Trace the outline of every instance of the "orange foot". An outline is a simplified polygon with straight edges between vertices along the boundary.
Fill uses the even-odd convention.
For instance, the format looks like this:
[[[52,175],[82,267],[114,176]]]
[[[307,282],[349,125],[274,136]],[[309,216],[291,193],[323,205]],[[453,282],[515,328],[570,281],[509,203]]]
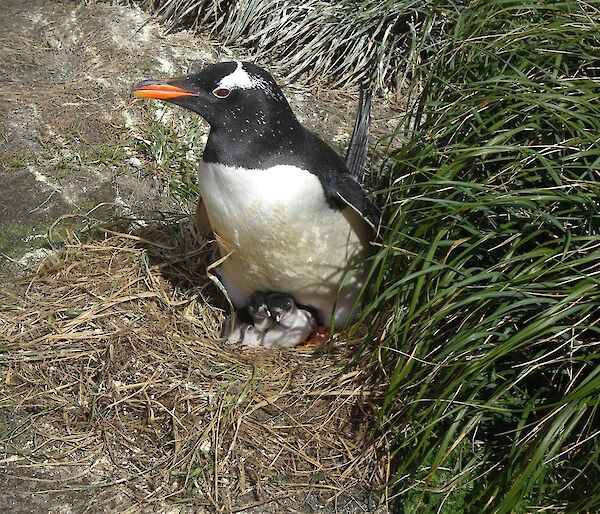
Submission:
[[[306,341],[295,346],[295,349],[302,351],[307,351],[312,349],[329,338],[329,333],[326,327],[317,327],[311,335]]]

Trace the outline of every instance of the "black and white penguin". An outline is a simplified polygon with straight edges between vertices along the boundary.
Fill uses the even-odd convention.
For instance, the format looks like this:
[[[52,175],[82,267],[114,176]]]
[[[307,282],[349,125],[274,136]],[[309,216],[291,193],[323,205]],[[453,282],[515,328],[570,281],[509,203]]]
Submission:
[[[313,308],[321,325],[343,327],[350,319],[353,306],[365,280],[365,273],[360,265],[371,252],[369,243],[379,222],[379,211],[347,169],[341,157],[321,139],[303,127],[295,117],[280,88],[267,72],[255,65],[245,62],[223,62],[206,67],[196,74],[164,81],[151,80],[138,83],[133,90],[134,96],[165,100],[198,113],[209,123],[211,129],[198,173],[198,184],[202,199],[197,218],[206,220],[216,235],[222,256],[228,256],[218,267],[221,280],[236,308],[246,308],[250,296],[257,291],[280,292],[290,295],[300,304]]]

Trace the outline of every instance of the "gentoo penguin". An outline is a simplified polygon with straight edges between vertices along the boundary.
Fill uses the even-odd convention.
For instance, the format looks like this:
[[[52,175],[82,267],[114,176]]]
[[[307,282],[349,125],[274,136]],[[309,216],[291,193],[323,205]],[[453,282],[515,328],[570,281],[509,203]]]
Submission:
[[[349,322],[355,301],[366,279],[361,264],[370,253],[370,241],[379,222],[379,211],[349,172],[340,156],[322,140],[299,123],[279,87],[267,72],[255,65],[245,62],[223,62],[207,66],[197,74],[166,80],[147,80],[136,85],[133,90],[134,96],[165,100],[198,113],[209,123],[211,129],[198,173],[198,183],[204,211],[198,216],[207,220],[218,241],[224,261],[218,267],[219,276],[235,307],[239,309],[246,307],[249,297],[256,291],[281,292],[291,296],[300,304],[313,308],[321,325],[342,327]]]
[[[269,311],[275,322],[264,335],[262,341],[262,346],[267,347],[293,347],[305,341],[316,328],[316,323],[312,315],[307,311],[297,306],[292,298],[284,294],[273,293],[266,298]]]
[[[259,329],[251,322],[242,321],[239,316],[235,316],[226,320],[222,328],[221,337],[228,343],[233,344],[240,343],[244,346],[257,347],[262,346],[265,331]]]
[[[306,341],[316,328],[315,318],[306,310],[298,307],[294,301],[289,295],[282,293],[273,293],[265,294],[259,291],[250,296],[247,309],[252,319],[251,323],[243,322],[237,317],[229,320],[226,325],[233,323],[225,339],[230,343],[240,343],[245,346],[270,348],[277,347],[285,347],[290,348]]]
[[[267,303],[267,295],[261,292],[255,292],[249,297],[246,309],[248,315],[242,311],[238,315],[228,316],[225,322],[221,328],[221,337],[229,343],[241,343],[248,346],[247,341],[260,340],[259,335],[267,331],[276,321],[269,310]],[[255,330],[249,332],[247,326],[252,326]],[[258,346],[258,344],[253,344],[250,346]]]

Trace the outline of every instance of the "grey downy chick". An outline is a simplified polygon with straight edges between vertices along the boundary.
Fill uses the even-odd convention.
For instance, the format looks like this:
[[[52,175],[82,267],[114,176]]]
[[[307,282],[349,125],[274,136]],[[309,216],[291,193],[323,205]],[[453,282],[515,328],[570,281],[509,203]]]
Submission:
[[[265,333],[262,341],[263,347],[293,347],[305,341],[313,331],[316,325],[314,318],[308,311],[297,307],[294,301],[289,295],[278,293],[274,293],[267,296],[267,305],[275,324]]]
[[[242,343],[248,346],[258,346],[257,342],[259,338],[257,333],[263,333],[271,327],[274,321],[266,303],[266,295],[260,292],[256,292],[250,296],[247,307],[252,323],[248,323],[239,319],[243,313],[237,312],[227,317],[222,329],[221,336],[230,344]],[[253,327],[253,330],[248,330],[249,325]]]
[[[249,297],[247,308],[255,328],[261,332],[265,332],[274,324],[274,319],[272,316],[267,304],[267,295],[260,292],[255,292]]]
[[[233,344],[240,343],[243,337],[243,333],[246,324],[241,322],[236,314],[232,314],[227,317],[221,329],[221,337],[228,343]]]
[[[240,321],[238,317],[235,314],[234,317],[226,320],[224,327],[228,327],[221,336],[225,339],[227,343],[234,344],[240,343],[245,346],[252,347],[257,347],[262,346],[264,332],[258,330],[253,324]]]
[[[258,347],[263,346],[263,341],[265,334],[264,332],[258,330],[254,325],[250,324],[245,325],[242,331],[242,336],[241,345],[249,347]]]

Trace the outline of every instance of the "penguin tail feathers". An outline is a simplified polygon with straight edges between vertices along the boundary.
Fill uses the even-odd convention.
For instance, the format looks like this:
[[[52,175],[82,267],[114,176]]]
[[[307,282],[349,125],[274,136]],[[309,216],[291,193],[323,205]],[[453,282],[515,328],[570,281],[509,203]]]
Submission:
[[[353,131],[346,155],[345,160],[346,166],[350,173],[358,182],[362,184],[366,170],[366,165],[368,148],[371,101],[371,92],[361,87],[359,95],[359,102]]]

